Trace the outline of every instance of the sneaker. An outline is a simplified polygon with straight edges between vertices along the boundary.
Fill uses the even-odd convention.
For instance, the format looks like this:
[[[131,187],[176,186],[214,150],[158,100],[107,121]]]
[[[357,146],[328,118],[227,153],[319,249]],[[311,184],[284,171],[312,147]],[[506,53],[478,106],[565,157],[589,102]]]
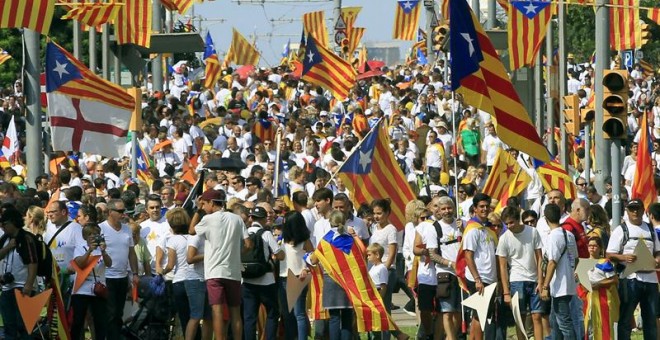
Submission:
[[[403,310],[405,313],[411,316],[416,316],[415,309],[415,304],[414,300],[410,300],[404,307]]]

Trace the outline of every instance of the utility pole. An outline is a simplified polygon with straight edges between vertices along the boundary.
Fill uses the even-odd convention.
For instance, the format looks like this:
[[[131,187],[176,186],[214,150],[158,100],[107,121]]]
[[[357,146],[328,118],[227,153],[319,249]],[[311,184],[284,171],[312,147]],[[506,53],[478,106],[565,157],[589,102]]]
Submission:
[[[558,74],[559,88],[559,99],[567,95],[567,86],[566,53],[565,21],[565,13],[566,7],[563,0],[559,0],[558,19],[557,26],[558,24],[559,56]],[[568,161],[567,152],[568,146],[566,129],[564,128],[565,118],[564,114],[559,114],[560,122],[559,124],[561,133],[561,137],[560,160],[565,169],[568,169]],[[563,112],[564,104],[560,99],[559,103],[560,107],[559,112]],[[579,107],[575,109],[579,111]]]
[[[472,0],[472,9],[476,17],[477,21],[480,21],[481,14],[480,9],[480,0]]]
[[[81,28],[80,24],[77,20],[73,20],[72,22],[73,26],[73,54],[76,59],[81,60],[82,60],[82,56],[80,48],[81,42]],[[74,4],[78,2],[78,0],[74,0]]]
[[[163,91],[163,69],[162,54],[158,54],[151,62],[152,83],[153,91]],[[156,33],[160,33],[162,28],[161,26],[162,12],[161,0],[153,0],[152,15],[152,31]]]
[[[101,38],[102,42],[102,75],[104,79],[110,81],[110,73],[109,50],[109,24],[105,23],[107,24],[102,25],[102,34]]]
[[[538,54],[537,53],[534,69],[534,76],[535,82],[534,86],[535,100],[535,123],[537,132],[539,136],[543,136],[543,95],[542,72],[542,65],[541,67],[542,60],[540,50]]]
[[[26,183],[31,186],[36,178],[43,173],[44,165],[42,154],[42,128],[40,96],[40,55],[40,33],[29,29],[23,29],[26,49],[25,66],[25,74],[26,78],[25,87],[25,91],[27,100],[26,121],[26,160],[29,165]]]
[[[603,115],[604,110],[601,104],[604,98],[604,89],[601,83],[604,76],[604,70],[609,69],[610,55],[609,30],[610,26],[609,17],[609,8],[605,6],[610,2],[606,0],[596,0],[596,13],[595,22],[596,30],[595,34],[596,52],[596,64],[594,77],[595,105],[594,104],[595,112],[594,126],[595,138],[595,157],[598,161],[595,164],[594,170],[595,180],[595,186],[599,193],[605,193],[605,179],[610,173],[610,142],[604,138],[604,134],[602,127],[604,122]],[[620,202],[617,195],[613,203],[618,205],[612,209],[613,213],[620,214]],[[612,185],[614,197],[615,190],[620,191],[620,185]],[[618,220],[613,220],[614,225],[618,225]]]
[[[89,27],[89,69],[94,73],[96,73],[97,65],[96,42],[97,33],[95,27]]]
[[[546,79],[546,108],[547,128],[544,132],[548,133],[547,145],[549,151],[553,156],[556,155],[555,145],[554,128],[555,123],[554,116],[554,110],[553,99],[551,95],[553,89],[552,88],[553,84],[551,80],[552,79],[551,62],[553,60],[552,27],[553,20],[549,20],[546,37],[546,64],[548,65]]]
[[[424,4],[426,11],[426,28],[427,36],[426,40],[427,54],[427,61],[429,65],[434,66],[436,59],[436,54],[433,48],[433,34],[434,24],[438,26],[438,20],[436,16],[434,7],[435,1],[431,1],[425,0]]]
[[[487,29],[491,30],[495,28],[496,26],[496,0],[488,0],[488,10],[487,25]]]

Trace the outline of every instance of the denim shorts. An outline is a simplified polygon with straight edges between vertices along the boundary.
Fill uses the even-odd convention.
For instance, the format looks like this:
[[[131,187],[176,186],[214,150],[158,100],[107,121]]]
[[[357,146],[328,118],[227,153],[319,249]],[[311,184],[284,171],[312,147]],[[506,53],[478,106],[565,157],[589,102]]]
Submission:
[[[211,311],[207,296],[206,283],[200,280],[187,280],[183,281],[186,294],[189,302],[190,310],[190,318],[195,319],[209,319],[211,316]]]
[[[543,302],[539,294],[535,291],[537,283],[528,281],[518,281],[510,283],[510,293],[512,298],[518,292],[518,296],[520,309],[520,314],[540,314],[544,313]]]

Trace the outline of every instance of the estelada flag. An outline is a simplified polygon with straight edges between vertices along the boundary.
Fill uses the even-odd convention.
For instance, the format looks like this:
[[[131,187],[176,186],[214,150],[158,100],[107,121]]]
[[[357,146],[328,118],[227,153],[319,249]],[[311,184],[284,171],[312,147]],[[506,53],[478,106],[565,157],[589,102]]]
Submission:
[[[561,191],[566,199],[573,199],[577,197],[576,193],[577,189],[575,184],[572,178],[561,164],[555,161],[553,161],[539,166],[536,170],[544,188],[548,192],[552,190],[557,190]]]
[[[399,0],[396,5],[395,14],[393,34],[393,39],[406,40],[411,41],[415,39],[415,34],[419,24],[420,8],[422,7],[420,4],[421,0]]]
[[[517,161],[506,151],[500,148],[498,151],[489,175],[482,191],[492,198],[499,199],[507,188],[516,175],[520,171],[520,167]]]

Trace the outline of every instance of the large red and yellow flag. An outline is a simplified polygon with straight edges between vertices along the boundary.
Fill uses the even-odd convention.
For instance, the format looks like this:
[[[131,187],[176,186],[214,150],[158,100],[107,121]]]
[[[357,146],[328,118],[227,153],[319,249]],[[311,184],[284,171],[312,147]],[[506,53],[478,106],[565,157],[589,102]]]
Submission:
[[[0,65],[4,63],[8,60],[12,58],[11,56],[8,52],[1,49],[0,50]]]
[[[646,113],[642,116],[640,130],[639,150],[637,154],[635,174],[632,186],[632,199],[641,199],[644,203],[644,205],[647,209],[652,203],[656,202],[656,190],[654,180],[654,170],[651,161],[651,155],[653,152],[652,141],[648,127],[648,121]]]
[[[343,101],[347,98],[351,89],[355,84],[356,74],[352,65],[329,50],[320,45],[316,39],[309,35],[307,40],[306,51],[303,61],[303,66],[302,79],[316,85],[329,89],[335,98]]]
[[[396,330],[397,326],[385,308],[383,301],[368,272],[365,259],[366,255],[358,247],[353,237],[347,234],[339,234],[330,230],[320,241],[314,253],[328,275],[340,286],[345,290],[355,312],[358,332],[379,331]]]
[[[341,10],[341,15],[347,27],[347,30],[351,31],[350,30],[354,25],[358,15],[363,7],[343,7]]]
[[[498,199],[497,207],[495,207],[495,211],[499,212],[507,206],[507,202],[509,198],[516,197],[525,190],[531,181],[531,177],[521,168],[516,174],[513,179],[509,184],[507,188],[503,193]]]
[[[641,23],[639,16],[639,0],[611,0],[612,7],[610,9],[610,46],[612,50],[621,51],[631,49],[642,48],[640,27]]]
[[[184,14],[193,4],[193,0],[161,0],[161,4],[169,10],[172,11],[178,11],[180,15],[181,14]]]
[[[491,197],[491,198],[498,199],[502,196],[521,169],[516,159],[511,156],[508,152],[500,148],[497,154],[489,175],[484,185],[483,192]]]
[[[466,103],[491,114],[497,122],[497,134],[504,143],[539,160],[546,161],[551,160],[549,154],[509,78],[507,73],[498,55],[491,42],[465,0],[450,0],[450,47],[452,56],[451,65],[451,80],[452,90],[462,94]]]
[[[213,89],[215,84],[221,75],[221,66],[218,58],[216,54],[214,54],[207,58],[206,59],[205,78],[204,87],[208,89]]]
[[[55,0],[2,0],[0,3],[0,28],[27,28],[38,32],[44,35],[48,35],[54,12],[55,4]]]
[[[326,48],[330,47],[329,46],[329,41],[327,29],[325,21],[324,11],[317,11],[315,12],[305,13],[303,16],[303,36],[308,35],[312,36],[316,39],[319,44]]]
[[[115,22],[115,27],[118,44],[133,44],[147,48],[149,48],[150,44],[152,28],[152,2],[149,0],[125,0],[123,5]]]
[[[659,25],[660,25],[660,8],[651,8],[647,10],[647,17],[652,20]]]
[[[68,3],[66,6],[72,8],[60,19],[69,19],[78,21],[83,24],[89,26],[96,27],[115,20],[121,10],[122,4],[114,3]]]
[[[422,6],[419,0],[399,0],[396,5],[393,34],[393,39],[406,40],[411,41],[415,39],[415,35],[419,24],[420,9]]]
[[[561,191],[566,199],[574,199],[577,197],[576,192],[576,186],[572,178],[561,164],[555,161],[552,161],[539,166],[536,170],[539,176],[543,186],[546,191],[557,190]]]
[[[353,56],[354,51],[356,50],[364,34],[365,30],[365,28],[361,27],[352,27],[350,31],[348,31],[349,49],[347,55],[349,56]]]
[[[392,153],[385,124],[381,119],[360,145],[348,158],[336,174],[353,194],[353,200],[356,207],[363,203],[369,203],[375,199],[382,198],[389,198],[391,202],[390,222],[399,230],[403,229],[406,223],[405,214],[405,205],[416,198]]]
[[[554,5],[549,2],[541,1],[512,1],[508,7],[508,43],[510,54],[509,58],[510,62],[510,69],[514,70],[528,65],[533,66],[536,57],[547,32],[548,24],[552,17]]]
[[[237,30],[233,27],[232,41],[229,50],[225,59],[233,62],[238,65],[258,65],[260,57],[259,53],[253,45]]]

